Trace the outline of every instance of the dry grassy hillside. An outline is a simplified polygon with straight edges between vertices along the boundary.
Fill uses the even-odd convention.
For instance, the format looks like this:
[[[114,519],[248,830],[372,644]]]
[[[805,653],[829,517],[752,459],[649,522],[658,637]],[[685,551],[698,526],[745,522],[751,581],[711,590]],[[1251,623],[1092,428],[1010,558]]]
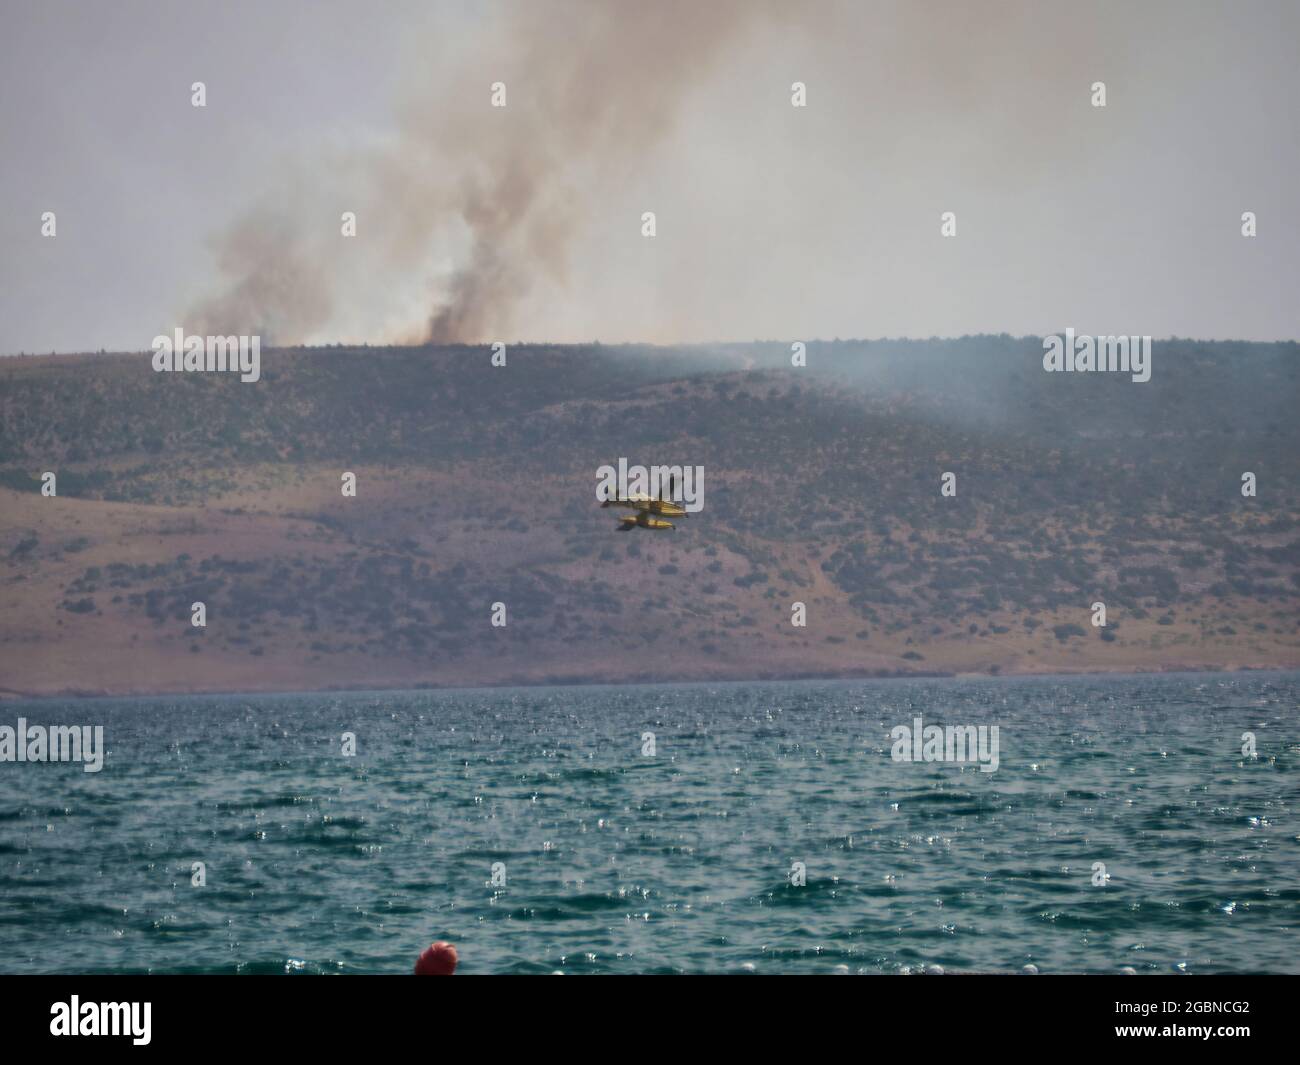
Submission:
[[[1170,352],[1149,386],[1045,379],[1025,344],[1006,338],[974,338],[937,348],[814,348],[808,372],[785,367],[780,350],[512,349],[507,368],[491,368],[485,349],[379,349],[269,352],[256,386],[206,375],[154,375],[142,356],[7,360],[0,370],[0,686],[6,694],[315,689],[574,681],[1299,666],[1300,534],[1294,420],[1281,416],[1296,400],[1295,345],[1190,345]],[[616,514],[595,504],[596,468],[623,455],[631,461],[703,464],[706,507],[670,533],[615,533]],[[1257,360],[1257,403],[1237,398],[1225,375],[1240,371],[1240,346]],[[1240,496],[1240,471],[1257,472],[1259,496]],[[957,498],[940,497],[939,476],[957,471]],[[1108,627],[1093,628],[1089,605],[1107,602]],[[41,496],[39,476],[57,472],[58,496]],[[207,628],[190,625],[192,602],[206,603]],[[355,499],[339,492],[344,470],[358,475]],[[807,627],[791,626],[792,602],[807,604]],[[507,626],[490,625],[494,602],[506,603]]]

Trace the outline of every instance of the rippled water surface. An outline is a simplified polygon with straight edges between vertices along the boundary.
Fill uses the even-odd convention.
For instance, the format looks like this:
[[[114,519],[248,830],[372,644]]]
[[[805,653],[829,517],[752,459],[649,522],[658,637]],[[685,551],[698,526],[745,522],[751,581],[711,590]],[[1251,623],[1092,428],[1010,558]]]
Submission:
[[[0,703],[0,724],[103,724],[108,755],[97,775],[70,764],[0,764],[0,963],[4,971],[404,972],[431,938],[457,942],[463,972],[905,972],[937,964],[950,971],[1118,971],[1300,971],[1300,829],[1297,825],[1300,675],[1233,675],[608,687]],[[998,725],[999,770],[893,761],[889,731],[922,713],[926,724]],[[1242,733],[1255,733],[1258,758],[1242,756]],[[207,886],[190,884],[195,861],[206,863]],[[806,886],[790,885],[793,862],[806,865]],[[357,756],[342,755],[343,733],[355,733]],[[643,733],[654,733],[655,755],[643,755]],[[493,886],[493,864],[502,863],[506,886]],[[1097,861],[1111,879],[1093,886]]]

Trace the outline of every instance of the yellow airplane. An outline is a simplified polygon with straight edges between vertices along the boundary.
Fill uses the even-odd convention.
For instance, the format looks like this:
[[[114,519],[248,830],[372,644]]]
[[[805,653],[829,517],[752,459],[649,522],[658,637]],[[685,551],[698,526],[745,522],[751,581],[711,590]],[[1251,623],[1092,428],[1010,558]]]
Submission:
[[[685,517],[687,512],[683,506],[670,498],[675,492],[675,474],[669,477],[667,499],[662,491],[658,499],[643,493],[633,493],[627,497],[602,502],[602,507],[616,506],[629,508],[638,512],[621,518],[617,531],[628,531],[637,527],[659,530],[674,529],[674,524],[661,518],[668,517]]]

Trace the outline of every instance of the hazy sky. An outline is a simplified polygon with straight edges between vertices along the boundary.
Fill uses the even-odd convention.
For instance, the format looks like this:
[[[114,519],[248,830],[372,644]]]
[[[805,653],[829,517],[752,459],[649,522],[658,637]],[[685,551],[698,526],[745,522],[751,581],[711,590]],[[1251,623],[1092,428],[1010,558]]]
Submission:
[[[153,336],[180,328],[266,333],[277,342],[412,341],[435,335],[473,340],[751,340],[1076,331],[1254,339],[1300,339],[1300,3],[860,3],[593,3],[91,2],[0,0],[0,353],[148,348]],[[507,108],[489,107],[492,82],[507,83]],[[340,213],[357,212],[357,237],[340,236]],[[1240,215],[1256,212],[1259,236],[1242,238]],[[956,212],[957,236],[940,237],[941,212]],[[793,81],[807,83],[807,108],[790,106]],[[1092,82],[1106,82],[1107,107],[1090,106]],[[57,213],[57,237],[41,237],[42,212]],[[206,82],[207,107],[191,107],[192,82]],[[657,236],[641,236],[641,212],[656,212]]]

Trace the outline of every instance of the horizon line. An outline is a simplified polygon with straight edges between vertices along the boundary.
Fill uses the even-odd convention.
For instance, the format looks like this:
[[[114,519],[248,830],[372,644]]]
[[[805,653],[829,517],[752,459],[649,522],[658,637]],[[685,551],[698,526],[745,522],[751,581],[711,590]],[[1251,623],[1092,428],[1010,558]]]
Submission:
[[[554,348],[629,347],[675,350],[714,347],[750,347],[791,344],[797,342],[812,345],[953,342],[965,340],[1006,338],[1013,341],[1042,340],[1059,332],[1016,334],[1005,332],[996,333],[980,332],[955,335],[801,338],[752,338],[747,340],[641,341],[630,340],[608,341],[593,339],[580,341],[516,340],[506,342],[509,347],[522,348],[550,347]],[[490,350],[497,341],[415,342],[372,342],[363,340],[289,344],[268,344],[265,351],[348,349],[405,350],[466,348]],[[68,350],[0,352],[1,359],[68,357],[100,357],[152,354],[152,347],[134,349],[122,348],[90,350]],[[1234,343],[1267,345],[1300,344],[1300,338],[1249,339],[1240,337],[1202,337],[1171,334],[1164,336],[1151,336],[1152,343],[1187,341],[1210,344]],[[212,333],[201,336],[260,335],[249,334]],[[1075,330],[1076,336],[1112,334],[1085,334]]]

